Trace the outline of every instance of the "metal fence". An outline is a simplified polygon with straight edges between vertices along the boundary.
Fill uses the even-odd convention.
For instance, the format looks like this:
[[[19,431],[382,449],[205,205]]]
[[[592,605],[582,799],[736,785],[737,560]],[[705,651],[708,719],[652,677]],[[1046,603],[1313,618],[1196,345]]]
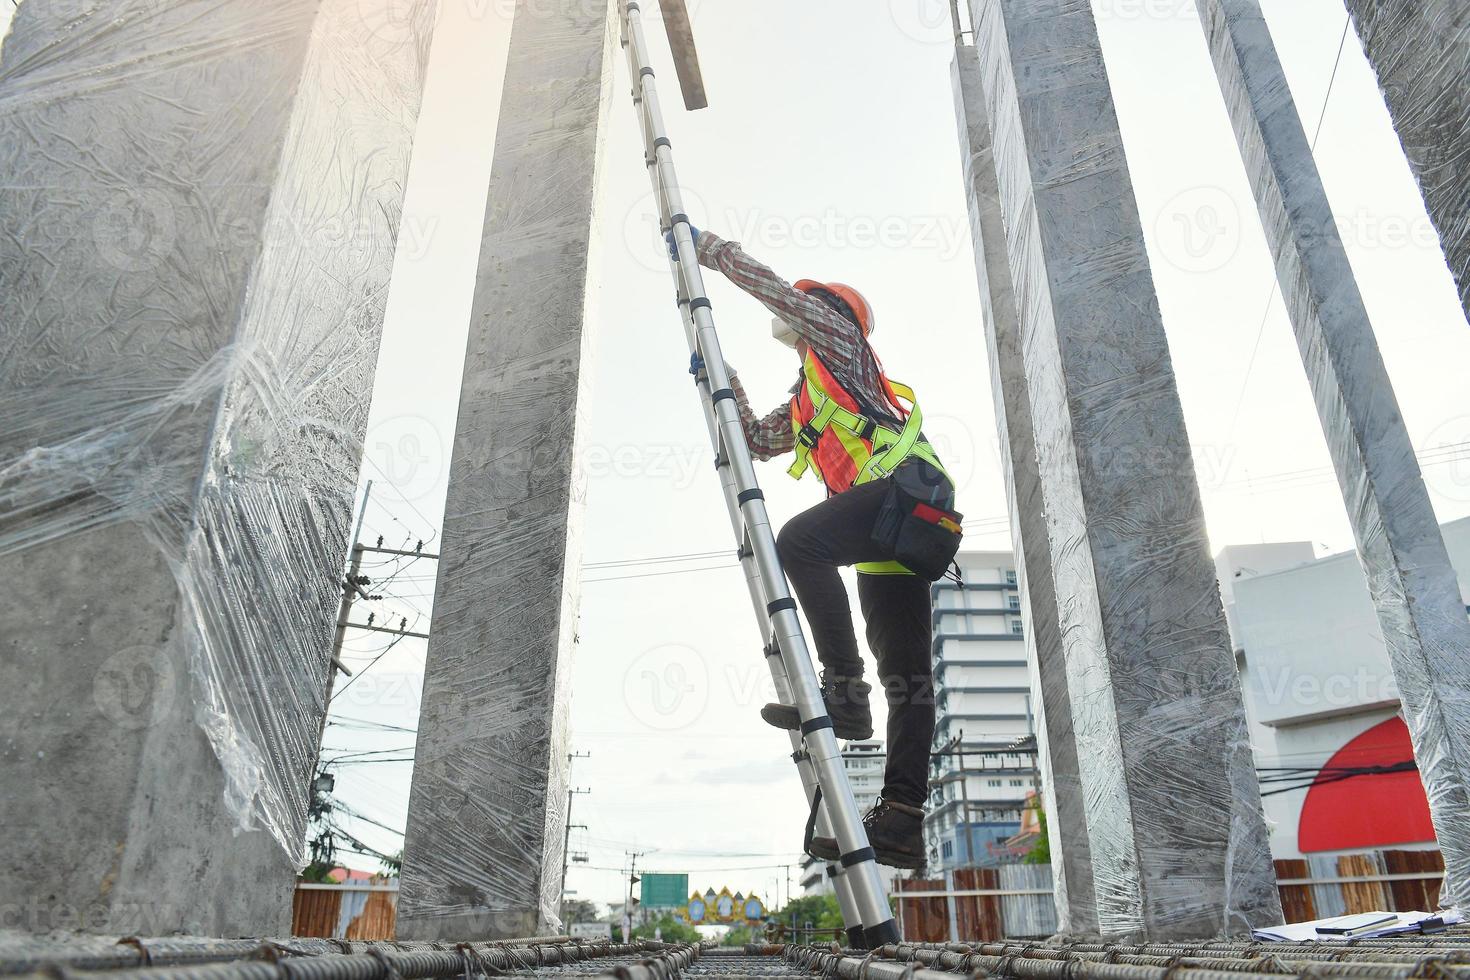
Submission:
[[[398,882],[394,879],[385,882],[334,884],[298,882],[293,899],[292,936],[368,940],[389,940],[395,937]]]

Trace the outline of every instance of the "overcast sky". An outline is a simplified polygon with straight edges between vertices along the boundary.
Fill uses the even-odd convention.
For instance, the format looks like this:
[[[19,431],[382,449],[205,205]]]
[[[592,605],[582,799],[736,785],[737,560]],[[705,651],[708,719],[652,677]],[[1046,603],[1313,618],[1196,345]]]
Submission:
[[[803,806],[784,738],[756,718],[768,682],[714,477],[653,220],[622,57],[617,57],[599,211],[587,456],[586,563],[572,710],[576,785],[593,791],[576,799],[574,848],[591,856],[568,880],[580,897],[618,901],[626,850],[650,851],[639,867],[691,873],[691,886],[753,890],[770,899],[799,853]],[[698,225],[737,240],[789,278],[841,279],[863,288],[879,313],[878,348],[891,374],[918,389],[930,434],[957,476],[972,547],[1009,547],[949,77],[952,54],[944,0],[690,0],[711,107],[691,115],[664,99],[690,212]],[[1324,554],[1353,546],[1320,429],[1192,3],[1187,0],[1093,0],[1199,473],[1211,545],[1308,539]],[[375,480],[366,536],[437,544],[489,163],[498,83],[478,53],[490,44],[489,0],[444,0],[414,156],[362,476]],[[1322,121],[1317,158],[1414,441],[1441,521],[1470,514],[1470,420],[1463,397],[1470,331],[1357,38],[1350,32],[1327,99],[1346,19],[1341,0],[1262,0],[1308,133]],[[710,280],[723,346],[761,410],[777,402],[793,378],[794,357],[768,339],[769,315],[714,276]],[[425,645],[403,640],[335,702],[335,715],[415,727]],[[396,828],[405,821],[410,765],[385,763],[340,768],[338,794],[355,809]],[[393,573],[396,602],[379,604],[427,624],[434,569],[428,560],[370,570]],[[821,499],[817,484],[789,481],[781,463],[760,472],[778,521]],[[357,732],[333,725],[328,749],[412,747],[413,734]],[[366,667],[384,648],[376,633],[349,645],[355,667]],[[358,820],[353,831],[385,852],[402,846],[393,834]],[[711,560],[617,565],[631,560],[714,552]],[[669,62],[661,35],[653,31],[656,65]]]

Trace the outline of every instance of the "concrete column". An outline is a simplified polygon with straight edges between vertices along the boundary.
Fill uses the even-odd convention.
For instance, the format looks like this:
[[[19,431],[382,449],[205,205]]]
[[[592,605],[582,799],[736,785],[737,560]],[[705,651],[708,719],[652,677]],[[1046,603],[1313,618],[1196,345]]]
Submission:
[[[1087,825],[1100,930],[1106,934],[1136,933],[1155,938],[1203,937],[1281,919],[1239,684],[1205,535],[1189,446],[1091,6],[1066,0],[973,0],[973,20],[992,132],[1010,267],[1019,320]]]
[[[582,499],[576,456],[587,332],[588,273],[598,238],[593,220],[603,124],[610,98],[611,8],[603,2],[550,4],[521,0],[513,21],[453,455],[403,865],[397,934],[406,939],[482,939],[555,932],[561,887],[570,661],[575,636]]]
[[[972,45],[959,45],[952,71],[964,176],[982,305],[996,417],[1026,631],[1025,641],[1035,689],[1041,694],[1034,708],[1059,932],[1095,933],[1098,922],[1074,728],[1058,619],[1057,599],[1049,550],[1017,309],[1009,265],[997,177],[978,54]]]
[[[1446,865],[1443,901],[1470,900],[1470,625],[1440,530],[1302,124],[1257,0],[1201,0],[1200,9],[1213,60],[1274,256],[1282,295],[1290,314],[1377,611]]]
[[[329,653],[361,443],[433,13],[433,0],[292,0],[267,4],[222,4],[212,0],[50,0],[20,5],[0,56],[0,469],[0,577],[8,591],[0,616],[0,818],[8,839],[0,863],[0,905],[20,929],[78,928],[117,934],[282,934],[289,928],[294,871],[303,864],[308,787],[317,753]]]
[[[1345,0],[1358,35],[1378,78],[1379,85],[1443,248],[1466,313],[1470,317],[1470,195],[1464,179],[1465,161],[1470,158],[1470,8],[1461,0]]]

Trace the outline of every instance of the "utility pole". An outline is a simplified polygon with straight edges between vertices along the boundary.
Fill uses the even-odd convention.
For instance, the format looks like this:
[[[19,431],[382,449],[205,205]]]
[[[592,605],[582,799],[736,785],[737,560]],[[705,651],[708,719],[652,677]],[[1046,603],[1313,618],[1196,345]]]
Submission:
[[[337,615],[330,670],[325,693],[324,708],[318,734],[318,751],[323,742],[334,689],[336,676],[339,671],[351,677],[352,673],[341,660],[350,610],[361,585],[359,583],[363,553],[360,538],[366,510],[374,482],[368,479],[351,536],[349,569],[342,583],[342,597]]]
[[[371,584],[370,578],[360,573],[364,556],[369,553],[420,558],[438,559],[440,555],[422,552],[422,540],[412,552],[383,547],[383,539],[380,535],[375,546],[364,545],[360,539],[374,482],[368,479],[356,518],[351,539],[349,567],[341,582],[342,596],[337,615],[331,658],[332,667],[327,681],[323,714],[318,735],[318,750],[323,743],[332,701],[336,693],[335,683],[338,672],[352,678],[353,672],[341,661],[348,629],[390,633],[399,636],[426,638],[429,634],[409,631],[406,617],[402,617],[398,629],[373,624],[373,614],[369,615],[367,624],[350,622],[350,612],[357,597],[372,601],[383,599],[382,595],[369,593],[364,587]]]
[[[343,584],[343,592],[338,614],[332,654],[333,670],[328,680],[327,703],[330,703],[336,674],[339,670],[351,677],[351,673],[343,664],[341,659],[350,609],[357,594],[363,553],[360,541],[361,531],[374,481],[368,479],[351,538],[349,570]]]
[[[566,810],[566,819],[562,871],[561,899],[559,913],[565,919],[566,881],[570,860],[570,834],[573,829],[587,829],[586,825],[571,823],[574,795],[589,794],[591,789],[569,788]],[[591,752],[570,752],[567,756],[569,771],[575,759],[590,757]]]
[[[624,937],[624,942],[630,942],[633,927],[632,920],[632,913],[635,900],[633,896],[634,885],[640,880],[636,874],[636,860],[648,852],[626,852],[630,858],[630,864],[628,894],[625,900],[625,906],[623,919]]]

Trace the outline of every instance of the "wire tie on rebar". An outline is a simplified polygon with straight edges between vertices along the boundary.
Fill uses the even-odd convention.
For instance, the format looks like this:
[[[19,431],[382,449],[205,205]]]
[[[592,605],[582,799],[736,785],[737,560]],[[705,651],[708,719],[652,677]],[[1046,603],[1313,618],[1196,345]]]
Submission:
[[[1164,971],[1158,980],[1171,980],[1175,973],[1183,967],[1184,954],[1174,954],[1168,958],[1167,963],[1163,966]]]
[[[380,963],[384,970],[385,980],[405,980],[388,953],[376,944],[368,945],[366,953]]]
[[[129,936],[118,939],[117,945],[124,945],[131,946],[137,950],[141,957],[141,966],[152,966],[152,959],[150,951],[141,937],[133,936]]]
[[[460,952],[465,964],[465,978],[468,980],[475,975],[486,977],[495,976],[502,972],[487,961],[475,947],[473,943],[465,942],[456,945],[456,950]],[[471,968],[472,964],[479,974],[471,974]]]
[[[272,940],[267,939],[261,941],[257,954],[260,958],[269,962],[279,962],[283,959],[292,958],[304,955],[300,950]]]

